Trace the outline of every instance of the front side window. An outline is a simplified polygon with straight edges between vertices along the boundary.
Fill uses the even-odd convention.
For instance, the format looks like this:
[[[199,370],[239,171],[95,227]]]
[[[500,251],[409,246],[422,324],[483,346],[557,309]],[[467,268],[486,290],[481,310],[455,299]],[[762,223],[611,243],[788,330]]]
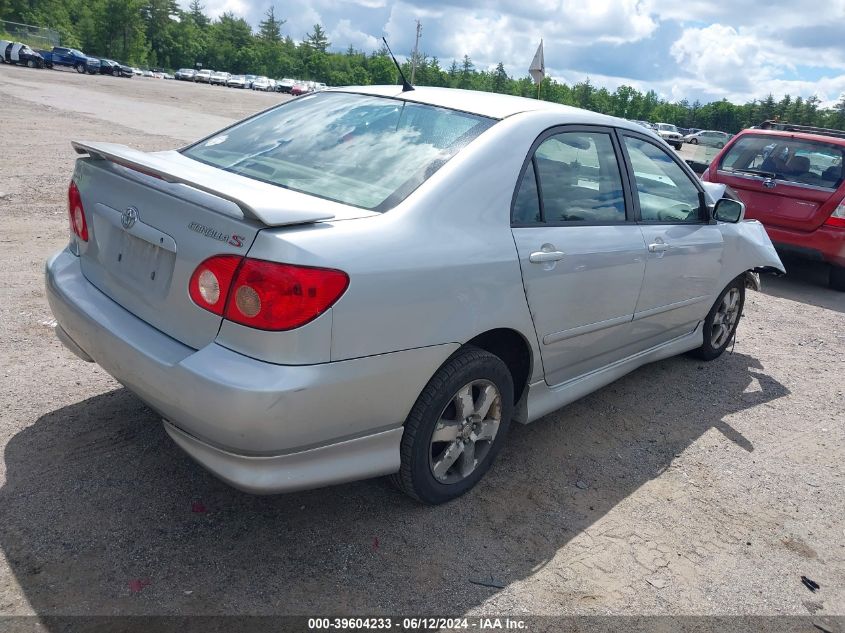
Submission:
[[[737,140],[730,148],[722,160],[719,168],[727,171],[773,178],[831,189],[835,189],[841,184],[843,176],[843,156],[845,148],[838,145],[781,136],[750,134]]]
[[[495,123],[493,119],[443,108],[386,98],[356,94],[325,92],[300,98],[256,116],[184,150],[185,156],[228,171],[283,187],[354,206],[377,211],[384,211],[398,204],[469,143]]]
[[[538,146],[521,182],[514,204],[514,223],[537,222],[552,223],[587,222],[594,223],[623,222],[626,218],[623,186],[615,151],[609,134],[598,132],[566,132],[550,136]],[[536,179],[539,183],[539,209],[534,201],[538,198]]]
[[[640,216],[643,221],[652,222],[699,222],[703,221],[699,191],[690,178],[668,153],[658,146],[637,138],[625,136],[625,143],[633,171],[640,208]]]

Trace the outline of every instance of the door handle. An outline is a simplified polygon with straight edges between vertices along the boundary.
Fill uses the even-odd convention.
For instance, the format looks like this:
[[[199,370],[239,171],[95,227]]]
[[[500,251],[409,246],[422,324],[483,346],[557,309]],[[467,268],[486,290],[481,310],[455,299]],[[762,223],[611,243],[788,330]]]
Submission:
[[[664,252],[670,249],[670,245],[665,243],[659,242],[661,243],[653,243],[648,245],[649,252],[655,253],[660,252]]]
[[[561,260],[565,254],[560,251],[538,251],[530,254],[529,259],[530,263],[538,263],[555,262]]]

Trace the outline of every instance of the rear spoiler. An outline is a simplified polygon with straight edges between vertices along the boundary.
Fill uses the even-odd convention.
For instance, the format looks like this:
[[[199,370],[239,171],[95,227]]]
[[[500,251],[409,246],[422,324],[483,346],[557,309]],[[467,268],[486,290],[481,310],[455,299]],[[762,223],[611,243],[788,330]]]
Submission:
[[[238,206],[246,218],[252,219],[269,226],[277,226],[308,223],[334,218],[335,214],[325,210],[333,204],[321,199],[235,174],[188,158],[175,151],[152,154],[133,149],[122,144],[72,141],[73,147],[78,154],[87,154],[94,159],[105,160],[141,173],[158,178],[166,182],[183,184],[231,202]]]

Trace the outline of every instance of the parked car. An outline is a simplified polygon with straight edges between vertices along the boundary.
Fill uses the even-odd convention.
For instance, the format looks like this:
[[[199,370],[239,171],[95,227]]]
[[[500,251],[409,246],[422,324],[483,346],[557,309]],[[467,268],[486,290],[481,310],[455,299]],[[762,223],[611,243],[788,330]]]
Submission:
[[[44,68],[45,61],[42,55],[25,44],[18,42],[14,42],[7,40],[0,40],[0,61],[11,64],[18,64],[25,65],[31,68]]]
[[[257,75],[254,75],[249,74],[245,75],[245,87],[251,89],[253,81],[257,78]]]
[[[134,76],[134,73],[131,67],[119,63],[113,60],[105,59],[99,59],[100,64],[99,68],[100,74],[106,74],[118,77],[126,77],[130,78]]]
[[[210,79],[214,71],[209,69],[202,69],[197,72],[195,76],[194,81],[200,83],[210,83]]]
[[[134,76],[143,76],[143,71],[140,69],[136,67],[132,67],[132,71]]]
[[[219,85],[226,86],[229,79],[231,75],[227,72],[223,71],[216,71],[211,74],[209,81],[209,85]]]
[[[258,76],[252,83],[252,89],[259,91],[267,91],[271,90],[271,86],[270,82],[268,78],[263,76]]]
[[[656,123],[656,131],[658,135],[670,145],[674,147],[676,150],[680,150],[683,144],[683,139],[675,125],[664,123]]]
[[[684,142],[694,145],[704,145],[718,148],[722,148],[730,138],[730,135],[724,132],[712,130],[701,130],[687,135],[683,138]]]
[[[743,221],[743,203],[722,196],[725,187],[702,183],[656,135],[626,121],[547,102],[497,94],[422,87],[398,95],[396,86],[372,86],[351,91],[330,90],[280,105],[177,151],[148,153],[111,143],[72,143],[80,154],[68,191],[72,241],[46,265],[46,288],[59,339],[81,358],[98,363],[163,417],[168,434],[198,462],[234,486],[254,493],[276,493],[388,474],[407,494],[426,503],[441,503],[465,493],[484,475],[506,440],[510,419],[527,424],[651,361],[690,351],[706,361],[717,358],[730,343],[742,312],[747,282],[758,286],[757,268],[784,269],[761,224]]]
[[[87,72],[90,74],[97,74],[99,71],[99,60],[88,56],[76,49],[63,47],[54,47],[51,51],[42,50],[38,51],[44,59],[45,66],[49,68],[68,67],[73,68],[80,74]]]
[[[747,129],[734,136],[716,157],[702,177],[708,181],[729,185],[747,206],[748,216],[762,222],[775,245],[779,250],[830,264],[829,285],[837,290],[845,291],[845,181],[843,177],[843,159],[845,155],[845,132],[778,122],[766,122],[756,129]]]
[[[290,94],[294,96],[298,96],[310,93],[311,91],[311,87],[305,83],[299,82],[294,85],[291,89]]]
[[[232,75],[228,80],[226,85],[229,87],[239,88],[243,89],[246,85],[246,80],[244,75]]]
[[[295,80],[288,78],[284,78],[277,81],[276,86],[276,92],[289,93],[295,84]]]
[[[142,76],[145,77],[149,78],[153,78],[155,77],[155,73],[151,70],[143,70],[142,72]]]
[[[183,68],[178,70],[175,74],[175,79],[179,80],[188,81],[193,81],[197,73],[196,69],[187,68]]]

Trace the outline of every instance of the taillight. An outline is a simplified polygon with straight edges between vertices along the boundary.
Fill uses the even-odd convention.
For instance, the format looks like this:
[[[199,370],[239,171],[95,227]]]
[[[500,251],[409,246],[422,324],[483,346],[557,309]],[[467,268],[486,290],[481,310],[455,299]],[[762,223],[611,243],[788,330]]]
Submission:
[[[340,270],[292,265],[228,255],[221,255],[205,260],[192,274],[189,289],[190,296],[199,306],[223,316],[228,320],[253,328],[277,331],[295,329],[315,319],[326,311],[342,296],[349,284],[348,275]]]
[[[229,255],[218,255],[210,258],[202,262],[192,274],[189,284],[189,293],[191,298],[197,305],[218,315],[223,315],[230,287],[236,271],[243,259],[241,256]]]
[[[226,309],[225,318],[244,325],[265,330],[290,330],[301,326],[315,319],[331,307],[345,291],[349,283],[347,274],[339,270],[298,266],[246,258],[236,277]]]
[[[827,225],[841,228],[845,228],[845,199],[837,207],[825,223]]]
[[[69,220],[71,232],[84,242],[88,242],[88,232],[87,223],[80,193],[77,186],[74,181],[71,181],[68,190],[68,206]]]

